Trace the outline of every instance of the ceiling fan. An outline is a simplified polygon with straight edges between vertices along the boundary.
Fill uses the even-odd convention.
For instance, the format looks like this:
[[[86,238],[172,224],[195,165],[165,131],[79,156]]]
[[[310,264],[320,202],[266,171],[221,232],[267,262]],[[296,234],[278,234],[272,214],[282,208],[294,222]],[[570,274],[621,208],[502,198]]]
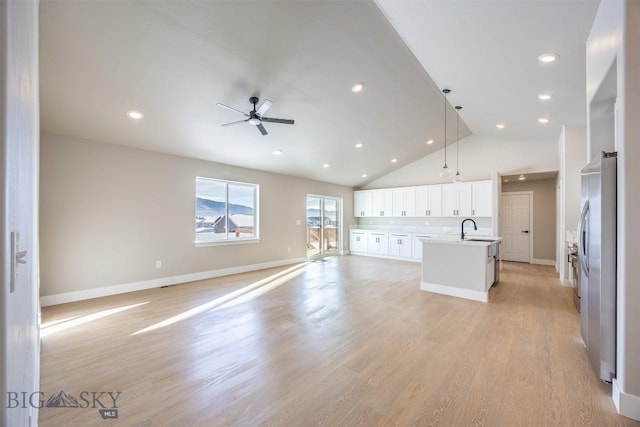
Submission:
[[[223,124],[221,126],[229,126],[247,122],[257,127],[263,136],[268,134],[262,122],[289,124],[294,124],[294,120],[263,117],[263,115],[271,106],[273,102],[267,99],[262,104],[258,109],[256,106],[260,98],[254,96],[249,99],[249,102],[253,104],[253,110],[248,114],[236,109],[220,103],[217,103],[218,106],[237,113],[241,114],[246,117],[246,119]]]

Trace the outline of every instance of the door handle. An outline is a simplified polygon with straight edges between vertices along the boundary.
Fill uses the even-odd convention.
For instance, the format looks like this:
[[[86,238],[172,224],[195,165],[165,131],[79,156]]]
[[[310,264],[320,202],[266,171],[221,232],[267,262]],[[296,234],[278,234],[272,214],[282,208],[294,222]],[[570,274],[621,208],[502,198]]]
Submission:
[[[529,230],[525,230],[521,232],[524,233],[528,234],[529,232]]]
[[[26,264],[27,260],[26,261],[27,251],[25,250],[19,251],[19,233],[12,230],[11,235],[11,258],[10,287],[10,293],[16,292],[15,291],[17,279],[18,267],[19,264]]]

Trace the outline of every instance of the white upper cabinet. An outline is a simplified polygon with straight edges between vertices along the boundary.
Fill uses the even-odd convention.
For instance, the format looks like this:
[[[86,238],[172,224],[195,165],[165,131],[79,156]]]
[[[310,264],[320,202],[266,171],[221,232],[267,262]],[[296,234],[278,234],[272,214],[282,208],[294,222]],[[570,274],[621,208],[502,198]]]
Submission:
[[[493,217],[493,180],[471,182],[404,187],[391,189],[362,190],[354,191],[354,217],[489,217]]]
[[[429,185],[425,186],[415,187],[415,216],[420,217],[430,217],[428,216],[438,217],[442,216],[442,185]]]
[[[392,189],[383,189],[379,190],[372,190],[372,217],[393,217],[392,206],[393,202],[392,197]]]
[[[372,191],[366,190],[364,191],[354,191],[354,217],[372,217]]]
[[[472,182],[472,216],[479,217],[493,217],[493,187],[491,179],[485,181],[478,181]]]
[[[397,217],[411,217],[415,216],[416,192],[416,187],[408,187],[406,188],[396,188],[392,189],[392,216]]]
[[[451,217],[456,217],[460,216],[467,217],[472,215],[472,183],[453,183],[451,184],[443,184],[442,187],[443,194],[442,198],[443,202],[443,209],[442,216]]]

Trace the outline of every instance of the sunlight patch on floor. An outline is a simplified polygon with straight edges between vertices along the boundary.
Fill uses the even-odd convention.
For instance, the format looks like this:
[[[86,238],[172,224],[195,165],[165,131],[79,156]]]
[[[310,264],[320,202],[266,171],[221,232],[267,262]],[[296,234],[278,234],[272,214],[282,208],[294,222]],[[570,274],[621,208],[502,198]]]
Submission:
[[[147,304],[149,303],[146,302],[134,304],[101,311],[83,316],[78,316],[56,321],[48,322],[42,324],[40,334],[42,338],[49,336],[55,333],[82,325],[123,311]]]
[[[294,278],[302,273],[309,262],[304,262],[265,278],[215,299],[157,323],[148,327],[135,332],[130,335],[136,335],[162,328],[192,317],[204,312],[214,309],[218,310],[246,302],[256,298],[278,287]]]

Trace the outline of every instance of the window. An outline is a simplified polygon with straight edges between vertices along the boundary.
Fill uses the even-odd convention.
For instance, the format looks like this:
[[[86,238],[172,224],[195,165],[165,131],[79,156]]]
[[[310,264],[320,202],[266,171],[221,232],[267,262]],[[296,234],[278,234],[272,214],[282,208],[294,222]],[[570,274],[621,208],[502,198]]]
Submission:
[[[195,243],[212,243],[249,240],[255,240],[259,239],[258,230],[258,192],[259,188],[258,184],[243,183],[200,177],[196,177],[195,224]]]

